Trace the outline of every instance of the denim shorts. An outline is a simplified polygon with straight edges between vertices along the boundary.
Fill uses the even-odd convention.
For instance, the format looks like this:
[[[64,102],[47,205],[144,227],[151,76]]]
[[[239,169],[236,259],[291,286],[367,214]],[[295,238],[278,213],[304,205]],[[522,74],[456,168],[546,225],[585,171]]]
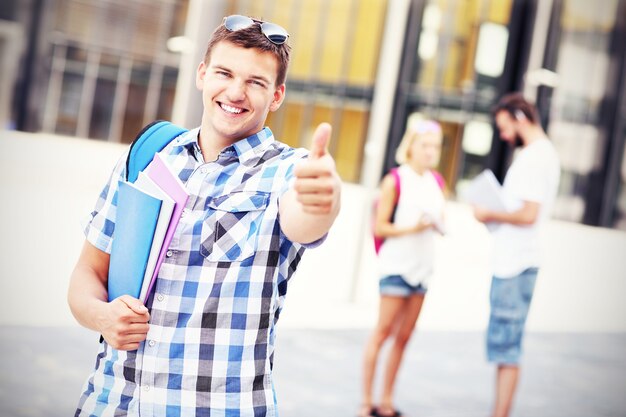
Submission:
[[[392,296],[407,297],[416,294],[425,294],[427,290],[421,283],[416,286],[411,285],[400,275],[389,275],[380,279],[379,286],[380,295]]]
[[[530,305],[538,272],[538,268],[530,268],[515,277],[503,279],[493,276],[490,294],[490,305],[491,309],[487,334],[487,356],[489,361],[494,363],[515,365],[519,363],[521,352],[521,346],[526,320]]]

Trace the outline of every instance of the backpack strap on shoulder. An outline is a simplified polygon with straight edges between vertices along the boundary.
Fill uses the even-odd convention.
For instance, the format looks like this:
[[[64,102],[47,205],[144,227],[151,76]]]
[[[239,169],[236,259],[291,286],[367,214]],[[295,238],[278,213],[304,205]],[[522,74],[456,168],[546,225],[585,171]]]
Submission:
[[[130,146],[129,154],[126,163],[126,180],[134,184],[139,174],[153,159],[155,154],[162,150],[168,144],[177,137],[186,132],[187,130],[168,121],[161,120],[157,120],[144,128],[137,136]]]
[[[389,170],[389,174],[394,178],[395,188],[395,195],[392,214],[390,219],[392,223],[395,216],[395,214],[400,195],[400,176],[397,167]],[[372,217],[372,225],[371,223],[375,252],[377,254],[378,254],[385,240],[385,238],[378,236],[374,234],[376,218],[376,211],[378,204],[378,199],[374,203],[374,214]]]
[[[399,175],[398,168],[391,168],[390,173],[393,177],[395,181],[395,189],[396,193],[394,201],[394,207],[398,203],[400,195],[401,187],[400,177]]]
[[[442,174],[438,171],[433,169],[431,172],[435,178],[441,190],[444,190],[446,185],[445,183],[445,179],[444,179]]]

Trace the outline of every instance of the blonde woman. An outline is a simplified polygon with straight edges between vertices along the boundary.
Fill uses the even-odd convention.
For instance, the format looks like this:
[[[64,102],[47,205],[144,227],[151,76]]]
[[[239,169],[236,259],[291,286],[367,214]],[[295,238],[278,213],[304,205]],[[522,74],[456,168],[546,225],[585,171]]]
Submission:
[[[396,172],[387,174],[381,183],[380,198],[376,212],[374,234],[385,240],[378,254],[380,282],[380,302],[378,322],[366,345],[363,372],[363,401],[359,416],[402,416],[393,403],[393,390],[403,354],[418,319],[433,271],[435,234],[442,231],[444,203],[443,178],[433,169],[438,165],[442,146],[442,131],[439,124],[430,120],[419,120],[409,126],[396,153],[396,160],[400,164]],[[376,367],[382,345],[393,336],[393,344],[386,362],[382,396],[381,401],[375,406],[372,393]]]

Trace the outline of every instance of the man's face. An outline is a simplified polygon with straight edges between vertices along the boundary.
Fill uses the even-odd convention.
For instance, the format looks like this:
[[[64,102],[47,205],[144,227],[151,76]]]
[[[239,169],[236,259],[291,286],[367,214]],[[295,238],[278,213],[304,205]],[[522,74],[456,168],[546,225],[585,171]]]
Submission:
[[[521,139],[519,136],[519,122],[512,117],[508,111],[499,111],[495,117],[495,121],[499,131],[499,135],[501,139],[510,145],[515,146],[519,143],[521,143]]]
[[[246,49],[225,41],[214,46],[208,64],[202,62],[197,69],[196,85],[202,92],[204,106],[201,136],[226,144],[230,144],[256,133],[263,128],[268,112],[277,110],[284,99],[285,85],[275,86],[278,66],[277,60],[271,53],[263,52],[253,48]]]

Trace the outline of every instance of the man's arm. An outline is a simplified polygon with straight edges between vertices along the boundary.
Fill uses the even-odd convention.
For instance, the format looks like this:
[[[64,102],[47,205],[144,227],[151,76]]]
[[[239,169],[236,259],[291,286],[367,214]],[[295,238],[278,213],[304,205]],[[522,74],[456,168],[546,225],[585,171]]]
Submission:
[[[492,222],[503,223],[507,223],[520,226],[525,226],[534,224],[537,220],[541,204],[539,202],[524,201],[521,208],[512,212],[492,211],[482,207],[474,206],[474,215],[477,220],[484,223]]]
[[[81,325],[101,333],[104,338],[113,348],[123,350],[133,350],[137,349],[141,341],[145,340],[149,327],[148,323],[149,315],[147,308],[139,300],[127,295],[122,296],[108,303],[107,282],[110,255],[97,248],[86,240],[71,277],[68,293],[68,303],[73,315]]]
[[[330,125],[324,123],[317,128],[313,136],[312,148],[308,159],[296,165],[294,172],[296,179],[291,189],[281,196],[279,209],[281,229],[290,240],[300,243],[311,243],[322,237],[328,232],[339,212],[340,206],[340,200],[341,182],[335,168],[335,162],[326,149],[331,131]]]

